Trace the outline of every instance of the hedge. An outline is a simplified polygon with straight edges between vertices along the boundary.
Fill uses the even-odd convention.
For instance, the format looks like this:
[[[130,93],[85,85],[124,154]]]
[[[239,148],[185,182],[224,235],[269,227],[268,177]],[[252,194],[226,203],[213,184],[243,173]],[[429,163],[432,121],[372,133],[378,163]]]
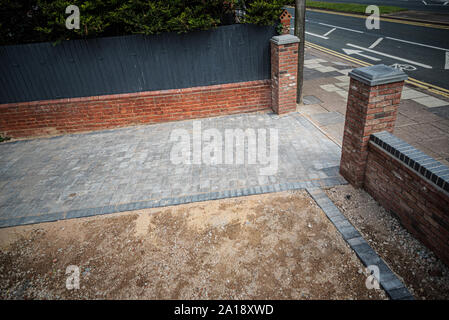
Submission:
[[[181,33],[196,30],[205,30],[222,25],[236,23],[235,9],[245,8],[246,15],[238,20],[242,23],[249,23],[261,25],[275,25],[286,1],[280,0],[136,0],[121,1],[117,0],[91,0],[87,1],[73,0],[0,0],[0,45],[50,41],[55,42],[63,40],[132,34],[155,34],[165,32],[176,32]],[[70,15],[65,13],[65,8],[70,5],[77,5],[80,10],[80,29],[66,29],[65,24],[66,18]]]

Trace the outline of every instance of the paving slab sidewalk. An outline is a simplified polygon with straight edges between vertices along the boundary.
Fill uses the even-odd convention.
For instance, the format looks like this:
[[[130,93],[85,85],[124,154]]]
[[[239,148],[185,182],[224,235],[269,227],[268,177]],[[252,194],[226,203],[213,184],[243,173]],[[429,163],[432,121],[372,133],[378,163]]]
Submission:
[[[355,64],[329,55],[312,48],[306,48],[304,71],[303,101],[298,107],[298,112],[305,116],[321,129],[332,139],[341,145],[342,141],[348,91],[350,78],[347,74],[351,70],[359,66]],[[423,90],[406,85],[403,91],[394,133],[398,137],[443,163],[449,166],[449,99],[441,96],[435,95]]]
[[[424,11],[409,10],[405,11],[382,15],[383,17],[392,18],[403,20],[420,22],[438,24],[449,25],[449,12]]]

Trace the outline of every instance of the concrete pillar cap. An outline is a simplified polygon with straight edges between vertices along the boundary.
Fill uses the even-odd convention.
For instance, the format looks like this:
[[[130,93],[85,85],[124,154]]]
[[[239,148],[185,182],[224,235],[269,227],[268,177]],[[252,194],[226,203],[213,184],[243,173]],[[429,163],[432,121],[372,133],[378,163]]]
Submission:
[[[375,66],[364,67],[353,69],[348,75],[352,78],[362,82],[371,86],[373,86],[391,83],[403,81],[407,80],[408,76],[401,70],[390,67],[383,64],[373,65]]]
[[[300,42],[300,39],[297,37],[293,35],[289,34],[285,34],[283,35],[274,36],[269,40],[272,42],[277,45],[283,45],[287,44],[296,43]]]

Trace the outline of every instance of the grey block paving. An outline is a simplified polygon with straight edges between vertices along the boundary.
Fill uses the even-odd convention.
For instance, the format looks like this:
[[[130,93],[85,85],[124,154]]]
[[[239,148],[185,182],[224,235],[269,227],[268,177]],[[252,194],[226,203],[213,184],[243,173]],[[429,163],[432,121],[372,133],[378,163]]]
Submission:
[[[186,203],[284,190],[331,186],[347,183],[338,173],[341,150],[306,119],[296,113],[281,117],[270,113],[259,113],[228,116],[195,120],[201,123],[202,130],[215,128],[224,136],[225,129],[277,129],[279,138],[278,151],[278,171],[269,176],[261,176],[259,169],[267,166],[259,163],[253,164],[224,164],[220,165],[192,164],[172,164],[170,153],[175,142],[170,141],[170,134],[176,129],[186,129],[192,139],[193,121],[175,122],[40,139],[0,144],[0,227],[82,217],[93,215]],[[267,130],[267,145],[269,146],[269,130]],[[245,159],[248,146],[245,142]]]
[[[305,105],[314,104],[319,104],[323,102],[318,98],[312,95],[308,95],[310,96],[304,96],[303,98],[303,102]]]
[[[379,278],[376,277],[382,287],[392,300],[410,300],[414,299],[411,294],[402,282],[391,270],[383,260],[372,248],[366,240],[362,236],[352,225],[341,212],[328,197],[324,191],[320,188],[307,188],[308,192],[324,212],[334,225],[348,244],[354,251],[365,266],[376,265],[379,269]]]
[[[316,121],[321,125],[324,126],[341,123],[344,123],[345,119],[345,118],[341,113],[337,112],[325,112],[327,113],[323,113],[315,114],[311,115],[312,119]]]
[[[434,114],[435,114],[446,119],[449,119],[449,105],[445,106],[431,108],[428,108],[428,111],[433,113]]]

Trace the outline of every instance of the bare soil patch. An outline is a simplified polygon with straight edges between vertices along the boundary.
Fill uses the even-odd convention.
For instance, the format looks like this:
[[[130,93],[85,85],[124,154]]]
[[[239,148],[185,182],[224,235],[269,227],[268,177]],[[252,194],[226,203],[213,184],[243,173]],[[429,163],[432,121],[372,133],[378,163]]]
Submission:
[[[0,298],[5,299],[385,299],[387,295],[381,290],[366,289],[363,266],[322,211],[304,190],[228,199],[70,220],[0,229]],[[66,290],[66,267],[73,264],[80,268],[80,290]]]
[[[397,275],[399,275],[416,299],[449,299],[449,268],[431,251],[409,233],[400,223],[398,219],[384,209],[364,190],[356,189],[350,185],[335,187],[325,190],[329,197],[350,221]]]

